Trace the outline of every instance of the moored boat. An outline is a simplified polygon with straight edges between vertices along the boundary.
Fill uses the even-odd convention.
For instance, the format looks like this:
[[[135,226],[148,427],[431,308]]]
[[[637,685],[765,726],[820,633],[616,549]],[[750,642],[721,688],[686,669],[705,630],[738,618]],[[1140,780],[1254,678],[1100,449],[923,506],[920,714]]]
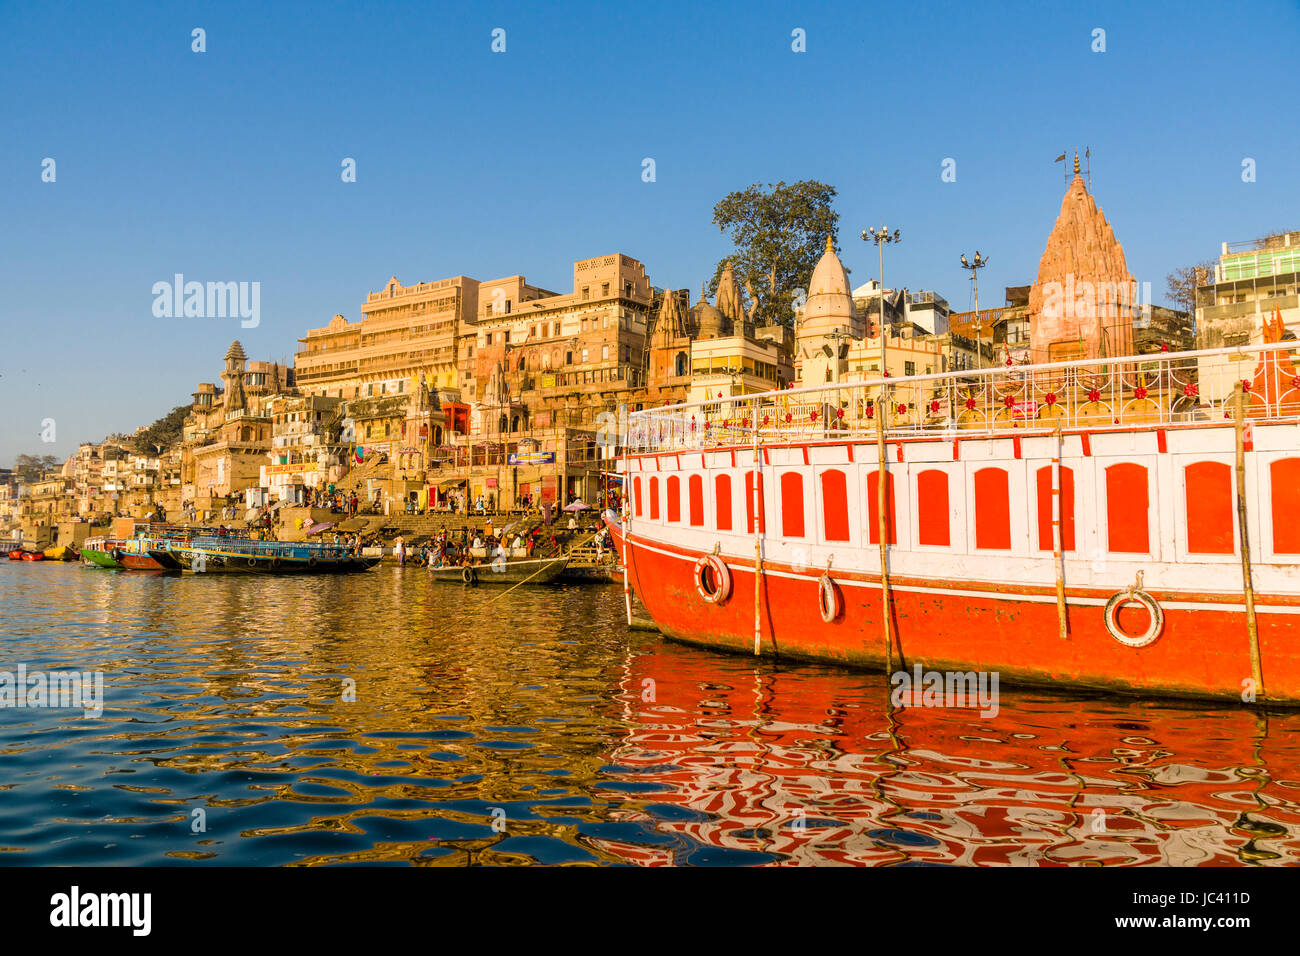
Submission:
[[[33,562],[45,560],[45,554],[41,551],[24,551],[21,555],[21,560]]]
[[[111,539],[99,538],[92,538],[85,541],[79,551],[84,563],[96,567],[112,569],[122,567],[116,556],[117,547],[120,543]]]
[[[875,668],[997,672],[1009,683],[1300,706],[1300,454],[1295,437],[1300,415],[1300,372],[1292,365],[1291,344],[1275,336],[1263,345],[830,384],[635,412],[623,468],[630,501],[622,521],[609,523],[632,589],[666,636],[714,648]]]
[[[552,558],[512,560],[501,558],[486,563],[460,566],[451,565],[444,567],[430,566],[428,570],[433,580],[446,583],[475,584],[523,584],[544,585],[556,581],[564,572],[569,560],[566,555]]]
[[[361,555],[346,547],[302,542],[259,541],[251,539],[216,536],[195,536],[187,539],[168,538],[162,550],[179,564],[182,570],[198,573],[313,574],[349,573],[368,570],[379,564],[380,557]]]
[[[44,552],[44,560],[61,561],[66,561],[73,560],[76,554],[76,550],[67,546],[62,545],[46,549]]]

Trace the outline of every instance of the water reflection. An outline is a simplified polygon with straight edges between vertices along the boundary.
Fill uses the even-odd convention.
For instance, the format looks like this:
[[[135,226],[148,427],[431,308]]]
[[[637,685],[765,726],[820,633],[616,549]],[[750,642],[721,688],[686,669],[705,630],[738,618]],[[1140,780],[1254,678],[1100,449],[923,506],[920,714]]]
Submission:
[[[908,709],[889,715],[884,677],[810,667],[782,668],[674,645],[625,629],[618,589],[496,590],[432,584],[420,571],[389,568],[343,579],[162,576],[16,563],[0,567],[0,668],[104,670],[106,702],[98,721],[67,710],[0,709],[0,861],[31,864],[211,861],[222,864],[313,864],[384,861],[424,864],[975,864],[990,865],[1281,864],[1300,860],[1296,715],[1008,692],[993,719],[962,709]]]

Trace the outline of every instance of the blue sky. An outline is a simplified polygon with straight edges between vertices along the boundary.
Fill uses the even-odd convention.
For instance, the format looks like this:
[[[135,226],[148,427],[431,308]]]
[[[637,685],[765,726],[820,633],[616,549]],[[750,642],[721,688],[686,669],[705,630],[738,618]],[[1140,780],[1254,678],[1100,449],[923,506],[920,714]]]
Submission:
[[[903,242],[887,254],[887,284],[939,290],[957,309],[970,307],[970,285],[957,260],[978,248],[992,260],[981,276],[982,304],[998,304],[1003,286],[1031,282],[1064,190],[1059,152],[1091,146],[1093,190],[1125,249],[1130,270],[1162,299],[1167,271],[1215,255],[1220,244],[1300,225],[1294,68],[1300,28],[1297,0],[1258,0],[1245,9],[1214,3],[564,3],[41,4],[0,1],[0,464],[23,452],[66,456],[81,442],[151,422],[219,373],[225,348],[238,337],[252,359],[291,360],[298,337],[338,312],[356,320],[365,294],[396,274],[405,284],[464,274],[483,280],[520,273],[536,284],[565,292],[573,260],[620,250],[643,261],[654,285],[697,289],[729,244],[711,223],[711,206],[727,192],[752,184],[815,178],[837,187],[844,258],[855,283],[877,275],[876,256],[856,235],[870,223],[902,227]],[[237,319],[154,318],[152,286],[178,272],[193,280],[261,282],[261,325],[244,330]],[[191,52],[192,28],[206,29],[207,52]],[[343,158],[357,160],[357,182],[340,181]],[[490,52],[495,27],[506,29],[506,53]],[[655,158],[656,182],[642,182],[642,158]],[[56,160],[56,182],[41,182],[43,158]],[[1256,160],[1257,181],[1242,183],[1243,158]],[[57,442],[40,442],[45,418],[55,419]],[[955,159],[957,182],[941,182],[941,163]],[[806,53],[791,51],[793,29],[806,30]],[[1105,29],[1105,53],[1092,52],[1094,28]]]

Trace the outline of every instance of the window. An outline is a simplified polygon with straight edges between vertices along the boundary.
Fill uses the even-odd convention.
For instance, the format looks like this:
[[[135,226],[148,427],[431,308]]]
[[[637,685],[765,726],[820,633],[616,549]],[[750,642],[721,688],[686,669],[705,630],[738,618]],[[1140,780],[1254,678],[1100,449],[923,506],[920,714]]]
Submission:
[[[1045,465],[1036,470],[1037,496],[1037,511],[1039,551],[1054,551],[1055,545],[1052,522],[1053,518],[1052,494],[1053,472],[1052,465]],[[1074,483],[1073,469],[1063,466],[1060,470],[1060,530],[1062,551],[1074,551],[1075,547]]]
[[[917,504],[918,544],[925,546],[939,546],[946,547],[950,545],[950,523],[948,477],[947,472],[937,469],[928,469],[918,474]]]
[[[1148,518],[1149,505],[1147,468],[1134,463],[1120,463],[1106,467],[1107,529],[1108,550],[1117,553],[1150,553]]]
[[[640,517],[642,514],[641,489],[641,479],[638,475],[633,482],[633,504],[636,516]]]
[[[1005,469],[990,467],[976,471],[974,478],[976,549],[1009,550],[1011,546],[1010,533],[1009,488],[1008,475]]]
[[[1235,550],[1234,527],[1234,508],[1232,470],[1227,464],[1207,461],[1190,464],[1184,470],[1187,526],[1187,549],[1190,554],[1233,554]]]
[[[569,365],[573,364],[573,355],[572,351],[567,351],[565,358],[565,364]]]
[[[906,361],[904,364],[904,372],[905,376],[911,376],[916,374],[915,368],[916,370],[915,362],[911,361]]]
[[[844,471],[833,469],[821,473],[824,531],[825,541],[850,541],[846,478]]]
[[[590,289],[587,285],[582,288],[582,300],[589,300],[590,296]]]
[[[703,484],[702,476],[696,474],[691,474],[688,484],[689,502],[689,522],[692,527],[702,527],[704,523]]]
[[[1296,515],[1300,513],[1300,458],[1287,458],[1272,462],[1269,467],[1271,490],[1273,550],[1276,554],[1300,554],[1300,522],[1296,522]]]
[[[602,360],[608,360],[610,350],[608,345],[602,345],[602,351],[601,356]]]
[[[717,530],[722,531],[728,531],[732,530],[731,480],[729,475],[722,474],[715,476],[715,506]]]
[[[581,362],[584,364],[588,363],[589,359],[589,350],[584,347],[581,351]]]
[[[602,284],[602,291],[601,293],[602,297],[608,297],[610,293],[610,284],[606,282]]]
[[[650,508],[650,520],[659,520],[659,508],[658,477],[652,477],[649,482]]]
[[[782,531],[783,536],[789,538],[804,537],[804,513],[803,476],[797,472],[787,472],[781,475],[780,483],[781,493]]]
[[[681,498],[679,477],[675,475],[669,477],[666,482],[667,492],[667,522],[680,522],[681,518],[680,511]]]
[[[879,470],[870,473],[868,477],[867,500],[868,498],[869,540],[870,544],[879,544],[879,517],[878,498]],[[885,519],[887,544],[897,544],[894,484],[894,475],[886,471],[885,494]]]

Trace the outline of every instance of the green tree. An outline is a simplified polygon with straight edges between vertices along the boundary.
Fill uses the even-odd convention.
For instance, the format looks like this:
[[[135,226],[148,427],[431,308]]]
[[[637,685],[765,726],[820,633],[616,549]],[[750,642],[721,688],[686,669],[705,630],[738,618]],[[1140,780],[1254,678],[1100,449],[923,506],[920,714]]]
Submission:
[[[739,192],[732,192],[714,206],[713,223],[730,236],[736,251],[719,262],[707,287],[709,295],[715,295],[724,264],[730,260],[742,290],[748,283],[759,300],[756,319],[792,326],[796,290],[805,290],[813,269],[825,249],[826,238],[837,236],[839,215],[831,207],[837,191],[827,184],[810,180],[793,183],[755,184]]]
[[[167,414],[129,439],[132,449],[141,454],[153,454],[160,450],[165,450],[180,442],[182,438],[184,420],[193,407],[189,403],[174,408]]]
[[[61,466],[62,461],[54,455],[37,456],[21,454],[15,457],[14,470],[20,481],[29,482],[40,480],[46,473],[54,471]]]

